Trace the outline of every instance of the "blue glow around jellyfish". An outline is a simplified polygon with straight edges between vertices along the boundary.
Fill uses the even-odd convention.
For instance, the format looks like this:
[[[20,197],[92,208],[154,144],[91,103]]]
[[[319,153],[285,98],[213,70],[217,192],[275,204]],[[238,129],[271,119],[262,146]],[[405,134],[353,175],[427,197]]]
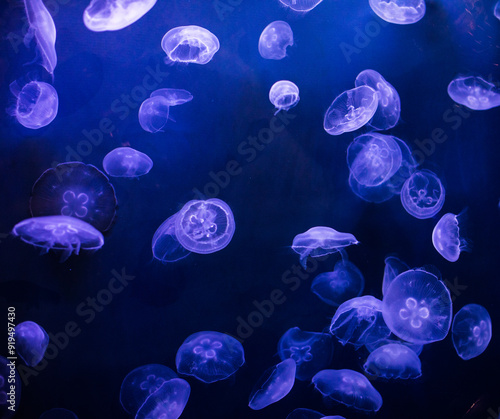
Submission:
[[[275,106],[276,110],[275,115],[282,110],[287,111],[298,104],[299,100],[300,100],[298,87],[292,82],[286,80],[282,80],[275,83],[271,88],[269,94],[269,99],[271,103]]]
[[[421,363],[419,357],[413,350],[402,344],[396,343],[392,343],[380,347],[371,352],[366,362],[363,367],[366,372],[370,375],[388,379],[414,379],[421,376]]]
[[[26,321],[18,324],[15,328],[16,350],[19,355],[29,367],[38,365],[43,358],[49,342],[49,338],[45,330],[41,326],[34,322],[30,321]]]
[[[425,0],[369,0],[370,7],[380,18],[390,23],[399,24],[403,25],[416,23],[424,17],[426,10]]]
[[[292,359],[287,359],[267,370],[260,378],[250,396],[249,407],[254,410],[260,410],[284,398],[291,390],[295,382],[296,362]]]
[[[292,46],[294,41],[292,29],[288,23],[283,21],[275,21],[268,24],[261,34],[259,39],[258,48],[260,55],[265,59],[280,60],[286,57],[286,50],[288,46]]]
[[[307,12],[313,9],[323,1],[324,0],[280,0],[281,3],[286,6],[295,11],[300,12]]]
[[[473,110],[487,110],[495,107],[500,106],[500,89],[498,88],[492,83],[485,80],[479,76],[459,76],[452,80],[448,86],[447,92],[452,100]]]
[[[187,381],[179,378],[173,378],[163,383],[160,388],[150,395],[139,409],[134,419],[176,419],[180,417],[189,399],[191,389]]]
[[[138,112],[138,119],[141,126],[145,131],[152,133],[163,132],[169,118],[170,107],[168,99],[160,95],[148,98],[143,101]]]
[[[21,397],[21,380],[19,375],[17,372],[15,364],[13,361],[8,360],[2,356],[0,356],[0,417],[3,419],[9,419],[15,415],[18,409]],[[15,386],[12,391],[11,386]],[[12,375],[15,378],[11,378],[11,373]]]
[[[190,335],[183,343],[178,350],[176,357],[176,364],[178,372],[181,374],[193,376],[199,380],[206,383],[212,383],[217,381],[226,379],[235,373],[245,363],[243,347],[240,342],[226,334],[212,331],[204,331]]]
[[[166,99],[169,106],[178,106],[191,101],[193,99],[193,95],[189,91],[182,89],[165,88],[161,88],[156,90],[151,93],[150,97],[155,97],[160,96]]]
[[[499,0],[495,3],[494,10],[494,16],[498,19],[500,20],[500,0]]]
[[[184,248],[179,242],[175,233],[175,224],[177,213],[176,213],[163,222],[158,228],[155,233],[152,240],[152,250],[154,257],[162,262],[175,262],[188,256],[191,252]]]
[[[73,412],[69,410],[62,408],[54,408],[44,412],[39,418],[40,419],[78,419],[77,415]]]
[[[457,215],[450,213],[443,215],[434,228],[432,235],[432,241],[435,248],[445,259],[451,262],[458,261],[461,251],[470,251],[470,243],[460,232],[460,225],[459,221],[463,218],[463,212]]]
[[[492,325],[491,318],[488,312],[483,306],[475,304],[468,304],[457,312],[453,320],[451,331],[453,344],[457,353],[462,359],[467,360],[477,357],[485,351],[492,337]]]
[[[138,177],[147,174],[153,166],[153,161],[145,154],[130,147],[118,147],[107,154],[103,160],[103,167],[105,171],[109,176],[118,177]]]
[[[415,172],[405,181],[400,194],[402,205],[408,213],[416,218],[421,219],[431,218],[437,214],[444,205],[445,197],[445,189],[439,177],[434,173],[428,170],[421,170]]]
[[[286,419],[320,419],[324,418],[324,414],[321,413],[310,409],[301,408],[297,408],[287,415]]]
[[[385,295],[387,289],[394,279],[400,274],[410,269],[408,265],[395,256],[390,256],[385,259],[385,264],[382,289],[382,294]]]
[[[204,65],[211,61],[215,53],[219,50],[220,46],[218,38],[212,33],[206,29],[195,25],[177,27],[172,29],[167,32],[162,39],[161,44],[162,48],[167,55],[168,59],[172,62],[194,63]]]
[[[424,345],[404,341],[395,336],[396,335],[391,334],[390,336],[384,339],[380,340],[376,342],[365,345],[366,349],[371,353],[382,346],[392,344],[399,344],[404,345],[410,349],[418,355],[422,352]]]

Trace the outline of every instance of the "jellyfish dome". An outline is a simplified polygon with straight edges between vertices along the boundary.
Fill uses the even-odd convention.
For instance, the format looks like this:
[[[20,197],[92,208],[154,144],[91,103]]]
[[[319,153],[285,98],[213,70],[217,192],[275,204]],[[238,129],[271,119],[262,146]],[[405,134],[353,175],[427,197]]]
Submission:
[[[175,224],[177,213],[176,213],[163,222],[158,228],[153,236],[152,245],[153,256],[162,262],[175,262],[188,256],[191,252],[185,249],[179,242],[175,233]]]
[[[226,379],[235,373],[245,363],[243,347],[240,342],[228,335],[223,333],[208,331],[194,333],[185,340],[178,350],[176,357],[176,364],[178,372],[185,375],[190,375],[205,383],[212,383],[217,381]]]
[[[148,98],[142,102],[138,112],[138,119],[141,126],[145,131],[152,133],[163,132],[164,128],[168,122],[170,109],[169,100],[162,95],[158,95],[153,97]]]
[[[425,0],[369,0],[370,7],[380,18],[390,23],[399,24],[403,25],[416,23],[424,17],[426,10]]]
[[[387,289],[394,279],[400,274],[406,271],[410,270],[409,266],[398,258],[394,256],[390,256],[385,259],[385,264],[382,289],[382,294],[385,295]]]
[[[376,342],[365,345],[366,348],[370,353],[374,351],[383,346],[391,344],[398,344],[403,345],[410,349],[418,355],[422,352],[424,345],[404,341],[395,336],[391,334],[390,336],[384,339],[380,340]]]
[[[26,321],[18,324],[15,328],[16,350],[19,355],[29,367],[38,365],[43,358],[49,342],[49,337],[44,329],[36,323],[31,321]]]
[[[12,365],[12,361],[0,356],[0,417],[3,419],[9,419],[15,415],[18,409],[21,397],[21,379],[16,369],[11,369]],[[12,391],[12,387],[14,387],[14,391]],[[12,371],[13,378],[11,375]]]
[[[309,12],[322,2],[324,0],[280,0],[281,3],[286,6],[295,11],[300,12]]]
[[[44,412],[39,418],[40,419],[78,419],[77,415],[73,412],[69,410],[62,408],[54,408]]]
[[[453,320],[452,329],[451,327],[453,345],[457,353],[462,359],[467,360],[477,357],[485,351],[492,337],[492,325],[491,318],[488,312],[483,306],[475,304],[468,304],[458,311]]]
[[[428,170],[421,170],[413,173],[405,182],[401,190],[401,201],[403,206],[408,213],[416,218],[421,219],[431,218],[439,212],[444,205],[445,197],[445,190],[443,184],[436,174]]]
[[[193,99],[193,95],[189,91],[182,89],[165,88],[161,88],[156,90],[151,93],[150,97],[157,97],[159,96],[165,98],[167,101],[168,106],[177,106],[189,102]]]
[[[265,59],[280,60],[286,57],[286,50],[288,46],[292,46],[294,41],[292,29],[288,23],[283,21],[273,21],[262,32],[259,39],[258,48],[260,55]]]
[[[139,409],[134,419],[176,419],[180,417],[188,401],[190,394],[190,386],[185,380],[178,378],[173,378],[163,383],[155,392],[150,395]]]
[[[299,96],[299,90],[297,86],[292,82],[286,80],[282,80],[275,83],[271,88],[269,94],[269,98],[270,102],[274,105],[277,110],[275,114],[282,110],[288,111],[292,107],[296,106],[300,99]]]
[[[299,408],[294,410],[285,418],[288,419],[321,419],[325,417],[322,413],[308,409],[303,408]]]
[[[103,160],[103,168],[109,176],[118,177],[138,177],[147,174],[153,166],[153,162],[147,155],[136,150],[130,147],[120,147],[113,150],[106,155]]]
[[[460,76],[450,82],[447,90],[449,95],[452,100],[473,110],[486,110],[500,106],[500,89],[492,83],[485,80],[479,76],[470,76],[466,77]]]
[[[496,2],[494,8],[494,16],[498,19],[500,20],[500,0]]]
[[[468,251],[470,248],[469,242],[460,234],[459,221],[463,214],[456,215],[451,213],[447,213],[439,220],[434,229],[432,235],[432,241],[435,248],[445,259],[451,262],[458,261],[461,251]]]
[[[366,372],[371,375],[388,379],[414,379],[421,376],[421,363],[419,357],[413,350],[402,344],[396,343],[392,343],[380,347],[371,352],[366,362],[363,367]]]
[[[58,215],[73,217],[90,224],[100,231],[105,231],[110,228],[115,216],[117,203],[114,189],[105,175],[93,165],[89,165],[79,162],[61,163],[54,168],[46,170],[33,185],[30,201],[31,214],[35,217]]]

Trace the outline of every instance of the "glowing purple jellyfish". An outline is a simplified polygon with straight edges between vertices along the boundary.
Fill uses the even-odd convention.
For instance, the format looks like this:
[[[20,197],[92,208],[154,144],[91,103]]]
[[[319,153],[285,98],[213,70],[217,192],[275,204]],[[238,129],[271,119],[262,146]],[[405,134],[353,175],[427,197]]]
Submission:
[[[167,55],[168,59],[172,62],[194,63],[204,65],[211,61],[215,53],[219,50],[220,46],[218,38],[212,33],[206,29],[199,26],[192,25],[176,27],[170,30],[163,37],[161,43],[162,48]]]
[[[180,417],[186,405],[190,395],[190,386],[185,380],[178,378],[174,378],[163,383],[160,388],[150,395],[138,411],[134,419],[176,419]]]
[[[399,343],[391,343],[380,347],[371,352],[366,362],[363,367],[366,372],[371,375],[388,379],[414,379],[421,376],[421,363],[417,354],[411,348]]]
[[[179,242],[175,233],[175,226],[177,214],[176,213],[163,222],[158,228],[153,236],[152,245],[152,249],[154,257],[162,262],[175,262],[188,256],[191,252],[184,248]]]
[[[49,342],[49,337],[44,329],[36,323],[31,321],[26,321],[18,324],[15,328],[15,335],[17,347],[16,348],[18,354],[25,362],[29,366],[37,366],[43,358]]]

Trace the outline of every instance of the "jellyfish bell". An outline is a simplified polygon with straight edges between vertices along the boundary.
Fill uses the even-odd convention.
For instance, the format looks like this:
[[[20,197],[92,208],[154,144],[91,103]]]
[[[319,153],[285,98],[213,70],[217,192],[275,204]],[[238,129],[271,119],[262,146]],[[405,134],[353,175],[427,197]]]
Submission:
[[[500,106],[500,89],[492,83],[479,76],[458,76],[449,83],[447,90],[448,94],[452,100],[473,110],[486,110]]]
[[[387,289],[393,280],[400,274],[406,271],[410,270],[409,266],[398,258],[394,256],[388,256],[385,260],[384,276],[383,277],[382,294],[384,295]]]
[[[298,87],[292,82],[287,80],[282,80],[275,83],[271,88],[269,94],[269,99],[271,103],[275,106],[276,110],[275,115],[282,110],[287,111],[298,104],[299,100],[300,100]]]
[[[162,262],[176,262],[188,256],[191,252],[184,248],[179,242],[175,233],[175,226],[177,213],[168,218],[159,226],[154,235],[152,241],[152,249],[154,257]]]
[[[293,33],[289,23],[282,21],[275,21],[268,24],[261,34],[259,39],[258,48],[260,55],[265,59],[280,60],[286,57],[286,48],[293,45]]]
[[[420,170],[413,173],[404,183],[400,194],[402,205],[408,213],[416,218],[421,219],[433,218],[443,207],[445,199],[445,189],[442,182],[436,174],[428,170]]]
[[[288,7],[292,10],[298,12],[308,12],[310,11],[320,4],[323,0],[280,0],[280,1],[283,5]]]
[[[190,394],[190,386],[188,382],[179,378],[174,378],[163,383],[160,388],[149,396],[137,412],[135,419],[154,419],[159,418],[172,419],[176,419],[180,417],[188,401]]]
[[[144,100],[141,105],[138,112],[138,119],[141,126],[145,131],[152,133],[163,132],[169,118],[170,107],[168,99],[161,95],[157,95]]]
[[[413,350],[402,344],[398,343],[391,343],[379,347],[370,353],[363,367],[366,372],[370,375],[388,379],[415,379],[421,376],[421,363],[419,357]]]
[[[404,25],[416,23],[424,17],[426,10],[425,0],[369,0],[369,4],[371,8],[379,17],[387,22],[397,24]]]
[[[167,100],[168,106],[177,106],[189,102],[193,99],[193,95],[189,91],[182,89],[164,88],[153,91],[150,95],[151,98],[158,96],[164,97]]]
[[[471,247],[470,241],[464,237],[462,225],[464,225],[465,211],[463,211],[457,215],[450,213],[443,215],[434,228],[432,234],[432,241],[435,249],[447,260],[451,262],[456,262],[459,258],[461,251],[470,251]]]
[[[118,147],[109,152],[103,159],[103,167],[106,173],[110,176],[131,178],[145,175],[150,171],[153,166],[153,162],[149,156],[130,147]]]
[[[24,322],[17,324],[15,328],[16,350],[19,355],[28,366],[35,366],[39,364],[43,358],[49,342],[49,337],[43,327],[32,321],[24,321]]]
[[[78,419],[77,415],[73,412],[69,410],[62,408],[53,408],[42,413],[42,415],[37,419]]]
[[[452,329],[451,327],[453,344],[457,353],[462,359],[467,360],[477,357],[485,351],[491,341],[492,335],[492,325],[491,318],[488,312],[483,306],[476,304],[468,304],[460,309],[456,314],[453,320]]]

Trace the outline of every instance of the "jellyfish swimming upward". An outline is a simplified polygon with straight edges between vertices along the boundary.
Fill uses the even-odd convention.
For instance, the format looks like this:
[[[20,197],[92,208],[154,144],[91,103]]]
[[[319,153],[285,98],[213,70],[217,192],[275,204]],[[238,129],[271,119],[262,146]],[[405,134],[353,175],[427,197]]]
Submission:
[[[286,111],[295,106],[296,106],[300,99],[299,96],[299,90],[297,86],[292,82],[286,80],[282,80],[275,83],[271,88],[269,94],[269,100],[275,107],[277,109],[275,114],[282,110]]]
[[[451,331],[453,344],[457,353],[462,359],[467,360],[477,357],[485,351],[492,337],[492,325],[491,318],[488,312],[483,306],[476,304],[468,304],[458,311],[454,318]]]
[[[473,110],[486,110],[500,106],[500,89],[492,83],[485,80],[479,76],[459,76],[450,82],[447,90],[449,95],[452,100]]]
[[[425,0],[369,0],[369,4],[372,10],[382,19],[390,23],[399,24],[403,25],[416,23],[424,17],[426,10]]]
[[[460,232],[460,225],[459,220],[463,219],[464,215],[463,212],[457,215],[450,213],[445,214],[438,222],[434,228],[432,235],[432,241],[435,248],[445,259],[451,262],[458,261],[461,251],[470,251],[470,243]]]
[[[293,45],[293,33],[289,23],[282,21],[273,21],[263,31],[260,36],[258,46],[259,54],[265,59],[280,60],[286,57],[286,48]]]

